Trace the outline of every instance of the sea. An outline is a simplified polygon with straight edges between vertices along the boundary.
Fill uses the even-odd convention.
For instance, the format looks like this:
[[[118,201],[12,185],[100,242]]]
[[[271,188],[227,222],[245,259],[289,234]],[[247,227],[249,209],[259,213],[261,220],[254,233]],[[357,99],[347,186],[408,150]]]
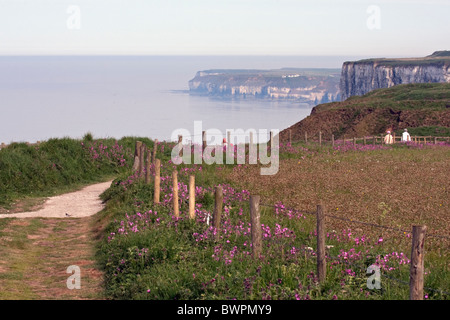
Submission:
[[[201,124],[202,130],[216,129],[224,133],[228,130],[282,130],[309,116],[312,106],[294,101],[253,99],[224,99],[190,95],[188,83],[198,71],[212,69],[268,69],[291,68],[341,68],[344,61],[361,59],[355,56],[260,56],[0,56],[0,143],[25,142],[34,142],[63,137],[81,138],[88,132],[96,138],[119,138],[127,136],[147,137],[161,141],[172,141],[175,130],[183,129],[194,135],[194,123]]]

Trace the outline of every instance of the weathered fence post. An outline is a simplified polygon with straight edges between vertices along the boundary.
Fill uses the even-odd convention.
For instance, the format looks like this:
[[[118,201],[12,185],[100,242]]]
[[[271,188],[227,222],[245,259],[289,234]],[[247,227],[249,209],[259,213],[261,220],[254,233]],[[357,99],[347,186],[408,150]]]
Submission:
[[[424,270],[424,245],[425,235],[427,227],[425,226],[413,226],[412,235],[411,261],[410,264],[410,300],[423,300]]]
[[[356,137],[353,137],[353,146],[356,147]]]
[[[146,184],[150,184],[150,177],[151,159],[151,149],[147,149],[147,154],[145,162],[145,182]]]
[[[374,146],[376,143],[376,138],[374,135],[372,138],[373,139],[372,142]]]
[[[157,149],[158,140],[156,139],[155,138],[154,143],[152,157],[152,163],[155,163],[156,159]]]
[[[293,130],[289,129],[289,143],[291,147],[292,145],[292,131]]]
[[[139,159],[139,178],[141,178],[144,172],[145,162],[144,163],[145,156],[145,152],[146,148],[145,144],[142,144],[140,148]]]
[[[135,144],[135,148],[134,159],[133,168],[132,166],[133,171],[135,171],[139,169],[139,166],[140,154],[142,142],[140,141],[136,141]]]
[[[178,174],[177,170],[174,170],[172,173],[173,187],[173,208],[175,217],[178,218],[179,216],[179,211],[178,192]]]
[[[202,131],[202,155],[207,145],[206,136],[206,131]]]
[[[434,137],[434,143],[436,146],[437,142],[437,137]]]
[[[214,228],[216,228],[215,240],[217,241],[219,238],[219,231],[222,212],[223,202],[223,190],[222,186],[216,186],[215,189],[215,205],[213,215],[213,224]]]
[[[305,138],[305,143],[307,143],[308,137],[306,130],[304,134]]]
[[[363,141],[363,145],[366,145],[366,137],[364,134]]]
[[[322,144],[322,134],[320,130],[319,132],[319,146],[323,145]]]
[[[325,246],[325,217],[324,208],[322,204],[318,204],[317,207],[317,270],[319,282],[323,282],[326,277],[326,269]]]
[[[182,146],[183,137],[182,135],[178,135],[178,144],[181,144]],[[181,149],[179,153],[179,156],[182,157],[183,157],[184,153],[183,154],[183,149]]]
[[[155,177],[154,182],[155,180],[154,187],[154,203],[160,203],[160,165],[161,167],[160,159],[156,159],[155,162]]]
[[[333,133],[331,137],[332,141],[332,147],[334,147],[335,143],[335,138]]]
[[[195,217],[195,177],[194,175],[190,175],[189,180],[189,215],[190,219],[194,219]]]
[[[262,234],[260,218],[260,209],[259,205],[260,201],[260,195],[250,195],[250,209],[251,229],[252,251],[253,258],[259,258],[262,250]]]

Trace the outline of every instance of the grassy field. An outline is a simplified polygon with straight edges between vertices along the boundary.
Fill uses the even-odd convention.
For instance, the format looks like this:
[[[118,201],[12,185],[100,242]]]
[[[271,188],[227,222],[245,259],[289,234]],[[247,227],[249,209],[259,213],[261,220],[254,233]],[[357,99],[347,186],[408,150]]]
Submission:
[[[20,199],[23,206],[26,201],[25,206],[34,206],[40,202],[40,198],[74,190],[91,183],[105,181],[126,170],[129,164],[133,160],[134,138],[125,137],[119,140],[113,139],[93,139],[89,133],[81,140],[69,138],[51,139],[36,145],[29,145],[25,143],[14,143],[0,150],[0,207],[7,209],[14,207],[14,201]],[[147,139],[149,146],[153,143]]]
[[[445,111],[446,106],[449,102],[450,96],[450,83],[415,83],[413,84],[404,84],[398,85],[388,88],[374,90],[362,96],[353,96],[342,102],[334,102],[317,106],[316,107],[317,112],[328,110],[339,109],[351,107],[356,108],[369,108],[373,109],[382,108],[390,108],[394,110],[417,110],[424,109],[429,110]]]
[[[334,148],[312,144],[280,145],[280,171],[274,176],[261,176],[258,165],[175,165],[170,161],[173,143],[162,142],[158,146],[158,158],[162,159],[161,176],[161,204],[153,203],[154,187],[131,169],[135,141],[140,140],[153,149],[154,142],[148,139],[127,137],[119,140],[67,139],[51,140],[38,147],[16,145],[0,151],[2,169],[3,206],[14,207],[14,200],[38,201],[30,193],[48,196],[67,184],[66,189],[76,188],[79,183],[87,183],[115,176],[114,185],[101,196],[106,203],[105,210],[86,220],[29,219],[25,220],[4,219],[0,221],[0,284],[3,288],[0,299],[100,299],[143,299],[162,300],[183,299],[194,300],[217,299],[312,299],[385,300],[408,299],[411,240],[410,230],[413,224],[426,224],[428,229],[425,245],[425,298],[431,300],[449,300],[450,285],[449,258],[449,192],[450,146],[445,143],[434,145],[401,144],[393,146],[338,145]],[[315,209],[320,202],[326,210],[327,279],[322,283],[318,282],[316,268]],[[263,251],[258,260],[252,257],[248,199],[251,194],[261,195],[261,218],[263,237]],[[71,264],[80,264],[89,269],[83,296],[76,296],[76,292],[59,291],[57,284],[68,278],[64,269]],[[224,205],[220,228],[211,226],[214,204],[214,188],[221,184],[224,194]],[[196,219],[188,219],[188,179],[191,174],[196,176]],[[171,174],[175,168],[178,172],[181,218],[174,218],[172,206],[173,191]],[[368,289],[366,269],[374,263],[381,269],[381,289]],[[41,170],[38,181],[33,172]],[[87,171],[76,175],[79,169]]]
[[[257,165],[203,165],[175,166],[169,162],[171,145],[166,145],[162,156],[162,199],[160,204],[153,204],[153,184],[146,185],[142,178],[130,172],[121,175],[103,196],[108,208],[97,217],[97,224],[105,230],[104,237],[99,245],[98,258],[104,269],[107,296],[113,299],[381,299],[409,299],[409,259],[411,247],[411,225],[416,224],[427,224],[425,272],[425,299],[448,299],[450,290],[449,253],[449,189],[450,149],[448,145],[420,146],[410,144],[391,147],[344,147],[335,149],[310,145],[282,146],[280,170],[275,176],[261,176]],[[327,277],[324,283],[318,283],[316,271],[315,246],[315,210],[318,203],[324,203],[328,216],[326,220],[328,254],[327,259]],[[259,194],[262,199],[263,254],[258,259],[252,258],[248,199],[250,194]],[[224,212],[218,230],[211,226],[214,202],[213,189],[220,184],[224,191]],[[187,218],[187,181],[190,174],[196,175],[196,219]],[[181,218],[174,218],[172,208],[171,172],[176,168],[179,173],[179,193],[181,204]],[[382,274],[382,289],[367,289],[367,267],[373,264],[380,266]],[[396,230],[378,227],[387,226]]]
[[[97,299],[102,297],[102,275],[98,272],[93,250],[95,240],[94,235],[89,236],[94,228],[90,219],[48,219],[44,218],[26,219],[0,219],[0,300],[61,299]],[[110,179],[127,170],[132,159],[131,149],[134,145],[134,139],[124,138],[119,141],[112,139],[93,139],[89,133],[81,140],[66,138],[49,140],[37,145],[28,145],[24,143],[14,143],[0,150],[0,213],[4,214],[17,212],[30,211],[41,206],[47,197],[79,189],[85,185]],[[86,271],[83,276],[84,292],[67,290],[65,283],[67,277],[66,268],[73,264],[82,266]]]

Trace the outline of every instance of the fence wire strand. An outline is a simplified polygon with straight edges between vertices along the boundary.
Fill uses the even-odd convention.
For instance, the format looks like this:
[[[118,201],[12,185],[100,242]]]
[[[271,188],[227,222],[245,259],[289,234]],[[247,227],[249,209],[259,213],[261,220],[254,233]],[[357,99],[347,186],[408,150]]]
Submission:
[[[361,224],[367,226],[391,230],[405,234],[410,234],[411,231],[393,227],[366,222],[356,220],[352,219],[334,216],[335,215],[325,214],[325,216],[330,218],[357,224]],[[260,202],[260,206],[274,209],[278,209],[287,210],[296,213],[311,215],[316,215],[317,211],[312,211],[302,210],[291,208],[285,206],[269,204],[268,203]],[[341,258],[328,255],[327,257],[360,269],[366,271],[361,265],[357,265]],[[381,272],[381,276],[404,285],[409,285],[409,282],[387,275]],[[423,286],[423,288],[428,291],[435,292],[446,295],[450,295],[450,292],[446,291]],[[450,237],[441,235],[433,234],[426,234],[426,237],[433,237],[445,239],[450,239]],[[180,201],[186,204],[190,202],[186,199]],[[248,199],[237,200],[240,202],[248,202]]]

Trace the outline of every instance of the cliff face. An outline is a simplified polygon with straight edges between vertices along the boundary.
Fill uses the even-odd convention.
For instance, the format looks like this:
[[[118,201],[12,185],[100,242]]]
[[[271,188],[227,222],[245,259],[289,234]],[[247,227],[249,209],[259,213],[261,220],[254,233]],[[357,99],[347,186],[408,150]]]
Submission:
[[[450,56],[446,56],[445,51],[435,53],[428,57],[417,59],[372,59],[353,62],[345,62],[342,68],[340,82],[341,101],[343,101],[351,96],[358,95],[363,95],[375,89],[386,88],[401,84],[420,83],[450,83]]]
[[[321,103],[336,101],[340,100],[339,87],[339,70],[333,69],[282,69],[278,70],[215,70],[199,71],[193,79],[189,81],[189,88],[191,94],[237,98],[246,98],[250,97],[276,99],[288,99],[310,104],[314,105]]]

